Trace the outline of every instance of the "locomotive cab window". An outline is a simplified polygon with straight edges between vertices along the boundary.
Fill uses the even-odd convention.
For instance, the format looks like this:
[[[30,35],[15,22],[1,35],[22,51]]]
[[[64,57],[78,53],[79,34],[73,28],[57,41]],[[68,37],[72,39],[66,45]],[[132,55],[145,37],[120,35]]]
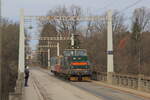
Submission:
[[[80,49],[79,50],[77,49],[69,49],[64,51],[64,56],[87,56],[87,54],[86,50],[82,49],[84,50]]]

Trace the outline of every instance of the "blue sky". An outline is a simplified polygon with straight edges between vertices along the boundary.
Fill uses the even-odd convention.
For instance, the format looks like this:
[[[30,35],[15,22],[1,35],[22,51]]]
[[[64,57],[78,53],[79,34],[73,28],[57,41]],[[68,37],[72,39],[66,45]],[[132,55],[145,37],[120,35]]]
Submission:
[[[127,6],[137,1],[138,0],[2,0],[2,13],[3,17],[6,17],[10,19],[15,20],[15,21],[19,19],[19,10],[20,8],[24,8],[25,10],[25,14],[28,15],[47,15],[45,14],[49,11],[48,10],[55,8],[55,7],[60,5],[61,6],[65,5],[66,6],[76,5],[80,6],[85,10],[90,9],[90,11],[94,14],[101,15],[101,14],[109,9],[114,9],[121,10],[125,8]],[[140,7],[146,6],[144,7],[149,7],[150,3],[150,0],[142,0],[141,2],[129,9],[125,11],[125,15],[126,13],[127,15],[132,13],[133,9]]]
[[[112,9],[112,10],[117,9],[119,11],[132,4],[136,2],[138,0],[2,0],[2,16],[10,19],[14,21],[19,21],[19,12],[20,8],[24,8],[25,11],[25,15],[46,15],[48,11],[58,6],[64,6],[68,7],[72,5],[82,6],[80,7],[83,8],[84,11],[90,10],[93,14],[100,15],[107,11],[107,10]],[[124,12],[127,16],[130,16],[135,8],[143,7],[149,7],[150,3],[150,0],[141,0],[141,2],[129,9]],[[37,41],[33,42],[32,40],[32,45],[36,45],[37,43]],[[30,32],[31,35],[31,33],[34,34],[38,32]]]

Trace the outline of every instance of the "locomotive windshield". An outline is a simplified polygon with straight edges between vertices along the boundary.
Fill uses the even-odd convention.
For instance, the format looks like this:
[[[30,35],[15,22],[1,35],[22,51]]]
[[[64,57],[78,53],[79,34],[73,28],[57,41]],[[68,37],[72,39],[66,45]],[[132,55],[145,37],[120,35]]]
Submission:
[[[64,52],[64,56],[87,56],[87,54],[86,50],[73,50],[69,49],[71,50],[65,50]]]

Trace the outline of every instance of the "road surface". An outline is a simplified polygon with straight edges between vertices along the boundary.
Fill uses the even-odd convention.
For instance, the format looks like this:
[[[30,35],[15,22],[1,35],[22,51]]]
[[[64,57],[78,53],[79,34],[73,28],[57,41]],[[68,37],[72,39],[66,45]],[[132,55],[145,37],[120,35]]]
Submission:
[[[100,98],[96,97],[96,96],[89,93],[74,86],[53,76],[53,75],[46,70],[38,68],[35,68],[31,70],[31,77],[30,77],[35,84],[41,96],[38,96],[43,98],[38,100],[101,100]]]
[[[83,90],[87,91],[92,94],[102,99],[103,100],[148,100],[150,99],[146,99],[142,97],[132,94],[120,91],[121,90],[115,90],[111,88],[109,88],[95,84],[96,83],[81,82],[73,82],[75,83],[70,83],[73,85]]]
[[[43,100],[150,100],[136,95],[125,92],[118,90],[114,90],[116,89],[109,88],[102,86],[99,85],[92,82],[71,82],[65,81],[56,77],[51,73],[47,70],[46,70],[39,68],[33,68],[31,71],[32,74],[31,77],[36,85],[40,93],[43,98]]]

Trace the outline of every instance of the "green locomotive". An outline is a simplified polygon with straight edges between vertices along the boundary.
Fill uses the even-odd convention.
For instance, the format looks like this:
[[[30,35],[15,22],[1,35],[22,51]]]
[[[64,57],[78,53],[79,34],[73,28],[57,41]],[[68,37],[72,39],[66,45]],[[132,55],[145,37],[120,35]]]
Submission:
[[[87,54],[87,51],[84,49],[66,49],[65,51],[64,49],[63,56],[58,57],[56,58],[52,58],[54,63],[52,63],[51,70],[55,75],[63,76],[72,81],[82,81],[80,80],[89,81],[91,78],[91,68]]]
[[[80,47],[80,42],[78,38],[78,35],[72,35],[72,39],[70,44],[69,47],[71,49],[68,49],[64,50],[63,55],[59,57],[52,57],[51,60],[51,72],[52,72],[56,75],[62,76],[72,81],[80,81],[82,80],[87,81],[91,80],[91,76],[92,72],[91,73],[91,68],[89,60],[87,53],[88,52],[84,49],[79,49]]]

